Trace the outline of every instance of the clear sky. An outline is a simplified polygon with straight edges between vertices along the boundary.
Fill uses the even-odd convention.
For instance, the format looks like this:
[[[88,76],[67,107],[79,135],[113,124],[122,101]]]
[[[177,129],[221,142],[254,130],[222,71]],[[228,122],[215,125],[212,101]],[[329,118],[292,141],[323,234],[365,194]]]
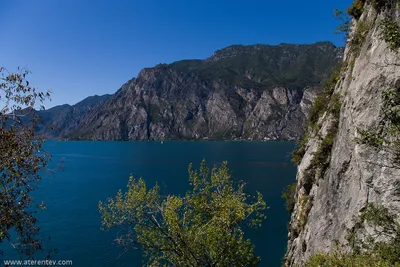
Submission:
[[[160,63],[169,63],[183,59],[203,59],[208,57],[216,50],[235,44],[265,44],[294,43],[302,44],[320,41],[331,41],[336,45],[344,45],[343,36],[332,33],[340,23],[333,15],[333,8],[345,9],[353,1],[349,0],[288,0],[284,1],[252,0],[125,0],[23,0],[0,0],[0,66],[4,66],[10,71],[15,71],[17,67],[26,67],[34,73],[28,79],[42,90],[53,90],[52,101],[46,107],[67,103],[74,104],[88,96],[98,94],[114,93],[126,81],[136,76],[142,68],[151,67]]]

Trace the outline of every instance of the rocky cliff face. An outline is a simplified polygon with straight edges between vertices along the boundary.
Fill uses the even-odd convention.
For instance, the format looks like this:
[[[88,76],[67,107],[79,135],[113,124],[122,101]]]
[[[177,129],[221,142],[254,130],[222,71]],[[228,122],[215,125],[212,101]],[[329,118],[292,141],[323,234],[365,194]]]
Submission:
[[[101,107],[110,97],[112,95],[105,95],[99,96],[95,96],[87,97],[87,98],[72,106],[67,104],[59,106],[57,106],[47,110],[39,111],[39,115],[43,118],[43,122],[38,130],[38,134],[46,138],[50,139],[59,138],[63,137],[76,130],[80,124],[81,120],[85,118],[86,115]]]
[[[129,81],[99,108],[92,111],[80,120],[79,127],[66,135],[73,139],[121,140],[208,139],[297,139],[303,135],[305,118],[311,103],[323,81],[328,75],[333,67],[342,57],[343,49],[335,47],[330,43],[317,43],[312,45],[290,45],[286,44],[275,46],[260,45],[252,46],[234,46],[215,52],[213,56],[205,60],[188,60],[176,62],[170,65],[162,64],[152,68],[142,70],[138,77]]]
[[[297,172],[297,181],[296,204],[291,218],[288,249],[286,257],[286,266],[302,266],[307,258],[316,253],[333,251],[335,242],[348,247],[346,235],[355,228],[355,220],[370,203],[377,203],[387,208],[394,214],[400,215],[400,168],[393,164],[393,154],[386,150],[355,142],[361,136],[358,129],[365,130],[378,129],[387,122],[382,111],[383,101],[381,95],[385,88],[394,88],[400,96],[400,52],[390,48],[391,44],[383,39],[383,21],[389,20],[399,24],[399,4],[387,3],[379,10],[371,6],[368,1],[360,1],[365,3],[362,15],[358,20],[354,20],[344,59],[344,66],[340,75],[332,96],[339,96],[341,107],[336,118],[326,110],[320,117],[314,130],[310,130],[310,137],[304,147],[305,153]],[[339,124],[333,135],[329,136],[335,123]],[[328,137],[333,140],[332,146],[327,145]],[[322,154],[320,149],[324,147],[329,149]],[[321,160],[321,155],[326,157]],[[394,41],[400,43],[400,39]]]

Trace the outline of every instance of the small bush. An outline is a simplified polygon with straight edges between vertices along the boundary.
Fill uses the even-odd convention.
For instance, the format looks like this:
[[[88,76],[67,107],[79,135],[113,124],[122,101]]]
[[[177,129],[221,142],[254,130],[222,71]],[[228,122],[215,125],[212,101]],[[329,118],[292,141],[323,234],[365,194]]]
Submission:
[[[339,94],[336,93],[332,95],[331,98],[328,110],[334,117],[334,119],[338,120],[340,115],[341,105],[341,98]]]
[[[400,266],[398,263],[394,265],[389,261],[372,254],[368,254],[356,255],[348,254],[341,252],[335,252],[328,254],[320,253],[310,257],[304,266],[311,267],[347,266],[356,267],[396,267]]]
[[[313,185],[315,183],[315,179],[316,173],[317,173],[315,168],[308,168],[303,172],[302,186],[304,189],[307,195],[309,195]]]
[[[325,110],[328,103],[327,95],[323,94],[317,97],[316,97],[311,108],[309,112],[309,118],[308,118],[310,126],[314,129],[316,125],[320,116],[322,115]]]
[[[358,129],[357,130],[357,131],[360,135],[360,137],[356,138],[355,141],[359,144],[363,144],[377,148],[382,146],[383,145],[385,140],[384,139],[381,135],[373,131],[369,131]]]
[[[359,56],[362,47],[365,42],[366,38],[368,35],[371,28],[371,23],[369,22],[363,21],[359,21],[355,30],[354,35],[351,40],[349,45],[350,45],[351,50],[354,54],[355,56]]]
[[[339,81],[342,70],[342,64],[339,64],[338,66],[333,69],[331,74],[329,78],[324,84],[323,90],[324,94],[329,95],[331,95],[333,92],[338,81]]]
[[[346,11],[349,15],[358,20],[361,16],[364,11],[364,8],[365,0],[355,0],[350,7],[348,7]]]
[[[357,129],[360,136],[354,140],[360,144],[364,144],[372,147],[385,150],[393,155],[393,162],[395,166],[400,167],[400,88],[387,88],[382,91],[382,101],[383,99],[382,111],[384,115],[384,124],[372,130],[367,130]]]
[[[387,5],[389,1],[387,0],[371,0],[371,3],[375,10],[379,13],[383,10],[383,8]]]
[[[308,125],[313,129],[315,129],[319,118],[326,110],[330,101],[330,98],[333,92],[338,81],[339,81],[342,68],[342,65],[340,65],[334,69],[329,79],[324,83],[323,90],[322,94],[316,98],[315,99],[311,108],[309,112]]]
[[[351,81],[352,79],[352,77],[354,76],[352,76],[355,64],[356,58],[354,55],[352,56],[351,57],[348,62],[348,68],[347,68],[349,75]]]
[[[293,150],[292,155],[292,162],[298,165],[300,164],[304,156],[306,151],[305,149],[305,145],[302,145],[298,147],[298,149]]]
[[[338,246],[331,253],[319,253],[309,258],[305,265],[313,267],[322,266],[346,266],[361,267],[368,266],[385,267],[400,266],[400,225],[396,220],[394,215],[389,212],[387,208],[370,203],[356,221],[356,231],[352,232],[350,239],[353,241],[349,244],[352,251],[348,252],[341,251]],[[364,235],[361,239],[358,235],[358,231],[366,224],[373,227],[377,232],[372,235]],[[376,240],[384,235],[388,239],[386,244]]]
[[[304,195],[300,197],[299,204],[300,205],[299,212],[300,212],[299,217],[299,225],[301,229],[304,229],[305,225],[307,224],[308,216],[311,206],[309,202],[310,201],[311,201],[309,196],[305,195]]]
[[[381,22],[382,29],[382,33],[381,35],[384,40],[392,51],[397,52],[400,47],[400,28],[397,22],[392,20],[386,19]]]
[[[383,227],[385,230],[390,232],[387,234],[391,234],[396,233],[396,224],[398,228],[400,225],[397,225],[394,217],[389,211],[387,208],[373,203],[370,203],[362,213],[360,217],[360,221],[365,221],[371,224],[371,225]]]
[[[328,130],[328,132],[321,142],[317,150],[313,155],[313,158],[310,165],[308,169],[320,169],[320,176],[323,176],[325,172],[329,165],[329,161],[334,142],[338,131],[340,111],[341,107],[340,98],[340,94],[333,94],[330,99],[328,107],[328,111],[333,115],[333,120]]]
[[[382,91],[382,95],[383,105],[382,110],[384,113],[387,119],[389,119],[392,124],[397,126],[400,127],[400,88],[387,88]]]
[[[359,241],[354,244],[360,248],[355,247],[358,251],[362,251],[361,248],[369,248],[369,253],[377,256],[378,259],[384,260],[390,263],[390,266],[400,266],[400,224],[396,220],[395,215],[389,212],[388,208],[372,203],[370,203],[360,217],[360,221],[366,223],[375,229],[376,233],[358,240]],[[378,238],[383,236],[388,239],[387,243],[378,240]]]
[[[334,15],[337,19],[341,21],[341,23],[338,27],[334,33],[339,34],[345,34],[346,39],[347,39],[349,31],[350,31],[351,18],[347,12],[343,12],[343,11],[339,9],[335,9],[334,11]]]
[[[305,152],[306,152],[305,147],[308,142],[309,138],[309,134],[310,133],[306,132],[300,141],[296,144],[296,148],[292,153],[292,162],[297,165],[299,165],[301,162],[304,156]]]
[[[314,155],[309,168],[319,168],[321,171],[321,176],[323,176],[326,170],[329,165],[329,161],[332,149],[336,135],[336,130],[335,132],[331,132],[327,134],[327,136],[323,139]]]
[[[315,129],[319,118],[323,112],[327,110],[334,116],[335,120],[339,120],[341,105],[340,101],[340,97],[338,94],[334,94],[329,98],[327,95],[331,89],[326,89],[325,93],[320,96],[316,98],[311,109],[309,113],[309,120],[308,125],[313,129]],[[296,165],[300,164],[305,153],[306,152],[305,147],[308,141],[309,137],[309,133],[306,133],[302,139],[298,144],[296,149],[292,152],[292,160]],[[331,81],[331,85],[336,84],[337,80],[335,77],[334,81]]]
[[[290,215],[293,211],[295,206],[296,201],[295,196],[297,185],[296,183],[288,185],[284,188],[284,189],[282,193],[282,198],[286,200],[286,209]]]

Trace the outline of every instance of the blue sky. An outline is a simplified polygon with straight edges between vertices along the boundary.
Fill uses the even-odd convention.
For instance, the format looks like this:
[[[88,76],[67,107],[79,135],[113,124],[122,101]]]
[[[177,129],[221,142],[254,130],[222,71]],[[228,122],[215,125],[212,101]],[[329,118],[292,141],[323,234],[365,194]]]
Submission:
[[[331,41],[336,45],[344,45],[344,37],[333,33],[339,23],[333,16],[333,8],[345,9],[353,1],[349,0],[309,0],[305,1],[291,0],[282,1],[252,0],[232,1],[224,0],[115,0],[111,1],[97,0],[0,0],[0,65],[5,67],[10,71],[15,71],[17,67],[26,67],[33,72],[29,80],[42,90],[53,90],[52,101],[46,104],[46,108],[64,103],[73,104],[88,96],[97,94],[114,93],[125,82],[138,74],[142,68],[151,67],[159,63],[169,63],[183,59],[203,59],[208,57],[216,50],[235,44],[245,44],[313,43],[319,41]]]

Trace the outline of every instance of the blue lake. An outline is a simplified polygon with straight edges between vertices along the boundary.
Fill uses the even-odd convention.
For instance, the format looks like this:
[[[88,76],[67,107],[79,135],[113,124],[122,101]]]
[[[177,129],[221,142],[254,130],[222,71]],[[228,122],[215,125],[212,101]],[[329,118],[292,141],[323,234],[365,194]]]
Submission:
[[[140,251],[126,251],[112,243],[117,233],[113,231],[100,231],[100,217],[97,206],[98,202],[114,196],[119,189],[125,189],[130,173],[137,177],[143,177],[149,186],[153,186],[156,180],[165,194],[183,194],[189,189],[187,170],[188,164],[192,162],[195,169],[204,157],[210,165],[226,160],[235,180],[242,180],[247,183],[247,192],[254,194],[256,190],[263,194],[268,206],[267,219],[261,228],[248,231],[248,236],[256,246],[256,252],[262,259],[260,266],[281,266],[287,239],[287,224],[289,219],[281,193],[283,188],[288,184],[295,182],[295,167],[290,162],[290,154],[294,146],[293,142],[166,142],[97,142],[53,142],[45,143],[46,149],[52,153],[51,169],[59,164],[63,167],[62,171],[56,170],[54,175],[45,175],[35,195],[36,202],[46,202],[47,209],[38,215],[42,235],[52,237],[45,246],[57,249],[58,253],[52,255],[52,259],[73,260],[73,266],[115,267],[134,266],[142,266],[142,260]],[[1,243],[0,247],[5,253],[4,258],[13,258],[7,243]],[[40,253],[36,258],[41,259]]]

